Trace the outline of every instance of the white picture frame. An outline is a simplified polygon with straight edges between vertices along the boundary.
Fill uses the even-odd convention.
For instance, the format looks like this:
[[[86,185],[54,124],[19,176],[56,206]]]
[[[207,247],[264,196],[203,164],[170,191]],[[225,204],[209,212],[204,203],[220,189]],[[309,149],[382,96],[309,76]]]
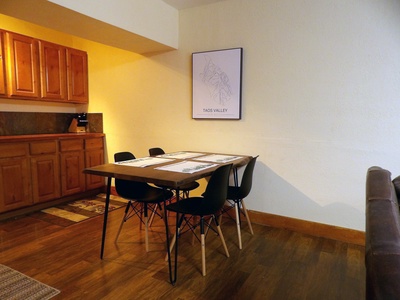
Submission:
[[[192,53],[193,106],[192,115],[193,119],[229,119],[237,120],[241,119],[241,108],[242,70],[243,48],[233,48],[229,49]]]

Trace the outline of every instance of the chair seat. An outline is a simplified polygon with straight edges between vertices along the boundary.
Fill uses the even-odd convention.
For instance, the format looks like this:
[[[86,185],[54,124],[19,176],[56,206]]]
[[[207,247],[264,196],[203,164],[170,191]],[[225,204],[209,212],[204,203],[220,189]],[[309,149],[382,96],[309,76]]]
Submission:
[[[180,190],[185,191],[190,191],[195,189],[201,185],[198,182],[194,181],[195,182],[191,182],[183,185],[179,187]]]
[[[204,201],[205,202],[203,197],[190,197],[192,198],[183,199],[177,202],[172,203],[168,205],[167,206],[167,210],[180,213],[183,214],[187,214],[201,216],[211,215],[216,213],[219,209],[219,208],[210,207],[209,205],[205,205]]]
[[[128,193],[125,194],[121,192],[119,195],[124,198],[133,200],[138,202],[147,203],[158,203],[170,198],[174,195],[173,194],[172,192],[168,190],[163,190],[159,188],[155,188],[150,186],[147,189],[141,192],[136,192],[133,196]]]
[[[201,185],[197,182],[195,181],[183,185],[179,187],[179,190],[185,192],[187,192],[195,189]],[[170,186],[160,185],[156,185],[159,187],[170,189],[172,188]]]

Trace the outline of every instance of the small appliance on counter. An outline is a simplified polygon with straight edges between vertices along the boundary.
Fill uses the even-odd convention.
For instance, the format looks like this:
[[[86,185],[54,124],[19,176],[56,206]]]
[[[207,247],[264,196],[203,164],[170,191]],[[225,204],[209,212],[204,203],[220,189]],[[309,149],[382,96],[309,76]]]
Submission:
[[[68,130],[71,133],[82,133],[87,132],[87,124],[88,126],[87,114],[85,113],[79,113],[81,114],[76,114],[72,120]]]

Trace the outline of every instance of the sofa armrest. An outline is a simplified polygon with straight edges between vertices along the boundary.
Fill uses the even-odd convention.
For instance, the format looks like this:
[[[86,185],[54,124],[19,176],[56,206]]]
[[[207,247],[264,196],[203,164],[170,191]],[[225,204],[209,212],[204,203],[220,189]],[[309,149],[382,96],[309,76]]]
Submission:
[[[367,299],[399,299],[400,293],[400,217],[398,201],[394,186],[391,180],[391,173],[388,171],[379,167],[372,167],[368,169],[366,181],[366,247],[365,254],[366,276],[366,291]]]

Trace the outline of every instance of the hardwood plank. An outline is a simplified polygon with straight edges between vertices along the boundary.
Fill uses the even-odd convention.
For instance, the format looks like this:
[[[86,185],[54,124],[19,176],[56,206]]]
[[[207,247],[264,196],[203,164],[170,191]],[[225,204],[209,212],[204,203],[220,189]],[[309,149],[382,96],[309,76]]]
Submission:
[[[110,212],[104,259],[99,259],[101,238],[102,216],[92,218],[67,227],[57,226],[28,216],[0,222],[0,262],[23,273],[62,291],[55,299],[273,299],[365,299],[365,288],[364,247],[339,241],[322,238],[288,230],[253,224],[254,236],[249,233],[245,223],[242,230],[243,250],[238,249],[235,223],[228,219],[224,219],[221,225],[231,257],[226,257],[219,238],[211,230],[206,240],[207,276],[201,276],[201,265],[200,244],[196,241],[193,246],[191,233],[184,234],[179,241],[179,252],[178,279],[175,287],[169,283],[168,266],[164,260],[165,254],[165,234],[163,222],[157,217],[149,234],[150,252],[146,253],[144,243],[144,230],[140,230],[138,219],[134,218],[127,221],[123,228],[117,245],[114,241],[123,213],[123,208]],[[175,216],[170,214],[171,222]]]

